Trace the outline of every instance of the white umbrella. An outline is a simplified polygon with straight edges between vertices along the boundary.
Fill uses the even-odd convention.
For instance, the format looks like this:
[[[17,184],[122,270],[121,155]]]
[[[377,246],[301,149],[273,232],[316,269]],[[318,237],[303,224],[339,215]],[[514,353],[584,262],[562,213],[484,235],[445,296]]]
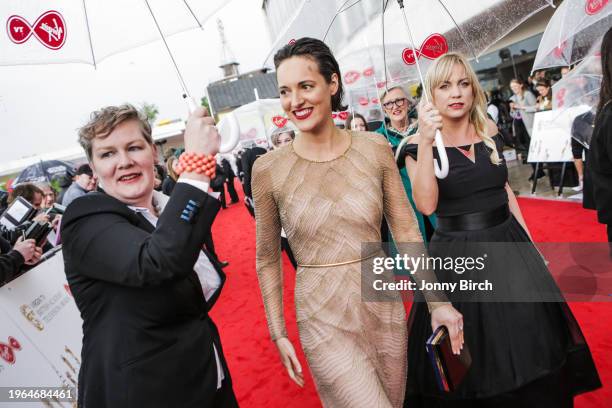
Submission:
[[[572,65],[582,59],[593,45],[612,25],[612,5],[606,0],[564,0],[555,12],[548,24],[539,45],[532,71],[553,67]]]
[[[152,42],[162,40],[174,65],[183,95],[192,111],[195,107],[195,103],[189,92],[165,38],[177,33],[196,28],[202,29],[202,24],[217,11],[227,4],[227,0],[107,0],[103,1],[81,0],[56,0],[51,2],[40,0],[3,0],[0,4],[0,19],[6,28],[0,35],[0,66],[77,63],[92,64],[96,68],[100,62],[113,55],[127,51]],[[221,151],[231,150],[237,141],[224,139],[221,145]]]

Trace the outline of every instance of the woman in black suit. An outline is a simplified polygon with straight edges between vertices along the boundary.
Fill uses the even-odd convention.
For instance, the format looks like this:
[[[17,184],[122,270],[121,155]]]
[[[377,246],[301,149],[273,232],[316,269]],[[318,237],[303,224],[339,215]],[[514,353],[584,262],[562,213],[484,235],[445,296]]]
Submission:
[[[87,194],[74,201],[62,220],[63,250],[67,279],[83,320],[82,366],[79,376],[79,407],[237,407],[217,328],[208,314],[218,296],[224,281],[223,272],[215,267],[200,249],[219,208],[219,202],[207,194],[209,178],[195,172],[183,172],[169,198],[153,190],[155,149],[147,121],[133,106],[106,107],[92,114],[90,122],[79,131],[79,140],[104,191]],[[200,107],[189,119],[185,132],[186,152],[215,155],[219,142],[213,120]]]

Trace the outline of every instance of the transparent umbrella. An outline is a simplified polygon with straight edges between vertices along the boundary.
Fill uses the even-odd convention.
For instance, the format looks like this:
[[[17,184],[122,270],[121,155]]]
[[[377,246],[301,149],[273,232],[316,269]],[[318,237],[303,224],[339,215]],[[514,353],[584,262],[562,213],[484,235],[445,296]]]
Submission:
[[[540,43],[534,63],[533,71],[552,67],[572,65],[584,58],[593,44],[599,38],[612,26],[612,5],[606,0],[564,0],[555,12],[548,24]]]
[[[552,0],[475,0],[468,2],[401,0],[353,0],[344,4],[338,11],[326,33],[325,39],[335,52],[339,60],[366,47],[379,48],[383,58],[375,59],[383,68],[373,69],[376,81],[385,85],[415,81],[424,82],[424,74],[434,60],[450,51],[463,53],[469,58],[477,58],[488,48],[533,14],[552,4]],[[448,161],[440,132],[436,136],[436,143],[441,163],[435,163],[436,176],[443,179],[448,173]],[[334,38],[342,38],[347,25],[354,28],[349,41],[335,42]]]
[[[582,113],[591,111],[591,117],[598,103],[602,78],[601,59],[600,49],[601,47],[601,37],[583,59],[572,71],[559,81],[553,85],[553,109],[559,112],[559,116],[570,110]],[[592,132],[592,126],[588,126],[571,133],[572,137],[588,149]]]
[[[295,130],[286,117],[278,99],[259,99],[240,107],[229,113],[223,115],[217,127],[223,138],[239,138],[241,147],[253,145],[267,147],[269,143],[269,137],[276,129],[287,128],[291,130]]]

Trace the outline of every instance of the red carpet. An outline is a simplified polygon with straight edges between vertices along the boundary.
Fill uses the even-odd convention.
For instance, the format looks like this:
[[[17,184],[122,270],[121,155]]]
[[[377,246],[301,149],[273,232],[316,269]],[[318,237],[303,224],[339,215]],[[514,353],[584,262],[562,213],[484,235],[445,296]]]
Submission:
[[[289,335],[299,353],[300,360],[306,371],[306,384],[303,390],[290,381],[281,363],[274,345],[269,337],[255,270],[255,230],[254,221],[241,202],[221,211],[216,220],[213,230],[216,248],[221,259],[230,260],[230,266],[226,268],[228,278],[223,293],[212,314],[220,330],[225,354],[228,360],[234,383],[234,388],[241,407],[321,407],[320,403],[304,357],[300,350],[293,304],[294,271],[286,258],[284,259],[285,293],[285,311]],[[521,199],[520,204],[535,241],[605,241],[605,229],[597,223],[593,212],[585,211],[575,204],[540,200]],[[596,361],[604,388],[576,399],[576,408],[608,407],[612,398],[612,356],[612,342],[608,323],[612,310],[612,303],[573,303],[572,308],[586,336]]]

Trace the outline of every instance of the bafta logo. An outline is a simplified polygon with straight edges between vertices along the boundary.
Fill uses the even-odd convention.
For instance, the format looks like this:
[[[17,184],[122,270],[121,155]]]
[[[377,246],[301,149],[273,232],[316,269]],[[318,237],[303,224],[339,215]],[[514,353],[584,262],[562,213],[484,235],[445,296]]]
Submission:
[[[23,316],[35,327],[41,332],[44,328],[43,324],[38,320],[34,312],[31,307],[25,304],[24,304],[20,306],[20,310]]]

